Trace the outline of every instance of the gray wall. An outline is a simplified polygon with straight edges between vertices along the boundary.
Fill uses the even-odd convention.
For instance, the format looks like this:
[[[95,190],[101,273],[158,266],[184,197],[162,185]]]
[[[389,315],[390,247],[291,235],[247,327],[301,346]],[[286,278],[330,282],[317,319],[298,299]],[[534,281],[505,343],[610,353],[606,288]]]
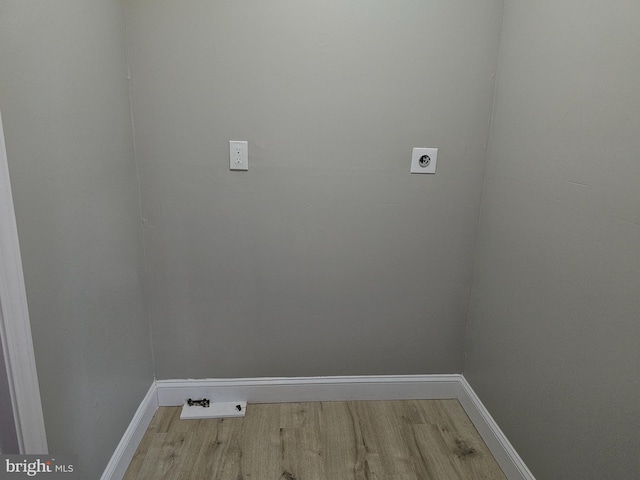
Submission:
[[[462,340],[466,316],[500,27],[501,1],[299,1],[180,1],[133,0],[126,3],[137,154],[141,180],[157,378],[460,372],[462,367]],[[439,146],[438,173],[434,176],[408,174],[413,146]],[[249,172],[229,172],[229,140],[249,140]]]
[[[153,379],[140,230],[139,197],[135,170],[125,50],[123,9],[120,2],[108,0],[39,1],[3,0],[0,4],[0,98],[23,261],[35,351],[50,450],[55,453],[78,453],[84,479],[98,478]]]
[[[621,479],[640,478],[640,375],[640,157],[640,4],[630,1],[590,2],[564,0],[557,2],[506,2],[494,115],[480,225],[477,262],[475,270],[464,373],[538,479],[552,480]]]

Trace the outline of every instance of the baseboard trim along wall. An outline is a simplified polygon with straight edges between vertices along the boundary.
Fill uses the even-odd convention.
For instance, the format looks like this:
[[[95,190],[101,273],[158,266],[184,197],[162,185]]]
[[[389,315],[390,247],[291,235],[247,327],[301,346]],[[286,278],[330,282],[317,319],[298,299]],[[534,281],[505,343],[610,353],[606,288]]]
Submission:
[[[368,400],[437,399],[457,398],[509,480],[536,480],[463,376],[455,374],[450,375],[366,376],[226,379],[157,380],[152,386],[142,402],[100,480],[121,480],[158,406],[181,406],[189,398],[207,398],[214,402],[245,401],[249,403],[276,403],[322,401]]]
[[[504,472],[508,479],[527,480],[535,480],[535,478],[490,414],[465,378],[460,374],[460,381],[459,385],[461,390],[457,398],[474,425]]]
[[[182,406],[187,398],[208,398],[213,402],[232,402],[238,400],[243,400],[249,403],[276,403],[322,401],[417,399],[422,398],[436,399],[455,398],[459,384],[459,375],[427,375],[425,376],[369,376],[323,377],[269,378],[182,380],[160,380],[156,382],[158,389],[158,401],[160,406]]]
[[[115,450],[101,477],[101,480],[121,480],[124,476],[137,448],[143,437],[158,407],[157,389],[155,381],[151,386],[134,415],[132,420]]]

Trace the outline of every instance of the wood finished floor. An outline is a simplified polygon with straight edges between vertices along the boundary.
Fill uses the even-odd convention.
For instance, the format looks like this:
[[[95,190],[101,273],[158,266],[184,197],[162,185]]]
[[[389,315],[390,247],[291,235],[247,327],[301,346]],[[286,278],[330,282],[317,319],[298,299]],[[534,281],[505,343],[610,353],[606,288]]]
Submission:
[[[408,401],[370,401],[258,404],[247,405],[246,418],[194,420],[179,420],[181,407],[162,407],[158,409],[127,471],[124,480],[206,479],[233,480],[412,480],[439,479],[507,480],[457,400],[412,400]]]

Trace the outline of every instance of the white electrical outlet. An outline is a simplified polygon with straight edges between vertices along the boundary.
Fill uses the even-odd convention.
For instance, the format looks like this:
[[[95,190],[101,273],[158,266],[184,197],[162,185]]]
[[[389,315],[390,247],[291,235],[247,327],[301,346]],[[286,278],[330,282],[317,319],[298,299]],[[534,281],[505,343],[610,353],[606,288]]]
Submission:
[[[230,170],[248,170],[248,141],[229,141],[230,149]]]
[[[438,150],[437,148],[413,148],[411,166],[411,173],[418,173],[435,174],[436,170],[436,165]]]

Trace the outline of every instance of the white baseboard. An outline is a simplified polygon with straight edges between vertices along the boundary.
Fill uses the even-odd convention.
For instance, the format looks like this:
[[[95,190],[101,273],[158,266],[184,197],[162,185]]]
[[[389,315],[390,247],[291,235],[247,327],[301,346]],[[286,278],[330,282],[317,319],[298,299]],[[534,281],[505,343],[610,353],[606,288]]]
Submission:
[[[182,406],[188,398],[208,398],[213,402],[245,401],[251,403],[277,403],[321,401],[426,399],[458,399],[509,480],[536,480],[463,376],[455,374],[450,375],[366,376],[278,378],[160,380],[155,382],[138,410],[103,475],[101,480],[121,480],[152,417],[158,406]]]
[[[208,398],[213,402],[222,402],[245,401],[251,403],[279,403],[323,401],[415,399],[431,399],[456,398],[459,390],[459,375],[410,375],[406,376],[361,376],[230,379],[174,380],[157,380],[159,406],[181,406],[189,398]]]
[[[481,401],[464,376],[460,375],[460,394],[458,398],[465,411],[478,431],[509,480],[535,480],[535,478],[490,414]]]
[[[141,440],[149,425],[158,407],[157,392],[155,381],[151,386],[134,415],[129,425],[105,469],[100,480],[121,480],[124,476],[129,465]]]

